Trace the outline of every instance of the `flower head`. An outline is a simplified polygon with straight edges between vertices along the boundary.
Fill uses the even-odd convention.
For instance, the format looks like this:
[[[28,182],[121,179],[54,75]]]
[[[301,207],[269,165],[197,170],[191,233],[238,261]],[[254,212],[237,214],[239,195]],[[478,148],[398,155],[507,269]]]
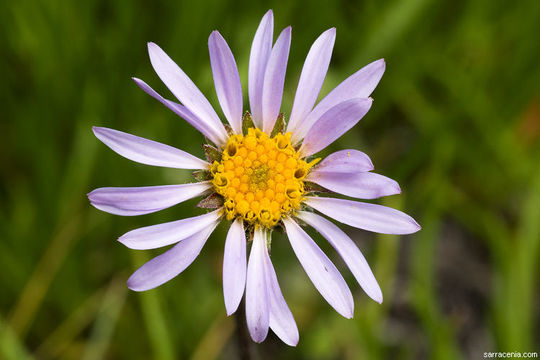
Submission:
[[[199,216],[133,230],[120,237],[119,241],[132,249],[150,249],[175,244],[172,248],[143,265],[128,279],[128,286],[135,291],[148,290],[169,281],[192,263],[219,222],[223,220],[232,222],[225,243],[223,267],[223,287],[226,310],[229,315],[236,311],[245,291],[247,324],[252,338],[257,342],[265,340],[269,327],[287,344],[295,346],[299,339],[296,323],[283,297],[269,254],[272,230],[278,226],[284,229],[294,252],[315,287],[334,309],[346,318],[352,318],[354,305],[350,290],[336,267],[302,228],[298,220],[312,227],[326,238],[341,256],[365,292],[377,302],[382,302],[382,293],[364,257],[351,239],[333,223],[313,211],[317,211],[345,224],[369,231],[391,234],[409,234],[421,229],[411,217],[397,210],[379,205],[319,195],[320,190],[330,194],[336,193],[355,198],[370,199],[400,193],[399,184],[388,178],[371,172],[373,166],[367,154],[352,149],[335,152],[322,160],[314,156],[354,126],[370,109],[373,100],[369,97],[386,69],[383,59],[373,62],[349,77],[315,105],[327,71],[335,39],[335,29],[326,30],[312,45],[304,64],[289,119],[280,114],[284,83],[291,38],[291,27],[284,29],[273,44],[273,15],[271,10],[264,16],[254,36],[249,63],[249,99],[251,112],[243,112],[242,89],[235,59],[223,37],[215,30],[209,37],[210,59],[217,96],[228,125],[223,124],[209,102],[187,75],[154,42],[148,45],[151,63],[160,78],[181,103],[165,99],[141,80],[133,78],[140,87],[202,133],[210,143],[205,146],[207,162],[170,146],[111,129],[94,127],[94,134],[115,152],[136,162],[155,166],[198,170],[193,174],[200,181],[188,184],[127,188],[99,188],[88,194],[92,205],[103,211],[123,216],[140,215],[158,211],[195,197],[207,196],[199,205],[213,210]],[[245,255],[248,241],[252,244],[248,262]]]
[[[294,214],[301,206],[305,190],[303,181],[310,169],[317,160],[307,163],[298,151],[291,145],[291,133],[279,133],[272,137],[259,129],[249,128],[245,136],[241,134],[231,136],[224,148],[221,162],[215,161],[211,167],[212,181],[217,193],[223,196],[226,220],[232,220],[239,218],[251,225],[257,225],[270,229],[277,225],[281,219]]]

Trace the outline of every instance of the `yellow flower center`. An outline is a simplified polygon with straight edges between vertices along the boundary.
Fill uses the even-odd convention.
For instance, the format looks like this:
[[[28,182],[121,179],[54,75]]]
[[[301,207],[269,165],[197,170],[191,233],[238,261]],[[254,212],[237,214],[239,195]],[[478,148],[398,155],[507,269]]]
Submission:
[[[213,178],[212,182],[217,193],[224,197],[224,208],[227,220],[232,220],[239,217],[250,223],[271,227],[276,225],[279,220],[299,208],[304,195],[304,185],[303,180],[316,161],[309,163],[301,159],[299,154],[290,143],[291,133],[279,134],[271,138],[259,129],[249,128],[247,135],[232,135],[224,147],[221,162],[215,161],[211,168]]]

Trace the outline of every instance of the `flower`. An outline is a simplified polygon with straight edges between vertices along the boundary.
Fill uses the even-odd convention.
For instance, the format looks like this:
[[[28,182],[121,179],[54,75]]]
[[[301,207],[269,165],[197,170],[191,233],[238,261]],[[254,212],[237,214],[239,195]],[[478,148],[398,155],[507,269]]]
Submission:
[[[223,290],[227,315],[236,312],[245,290],[247,325],[253,341],[260,342],[265,339],[270,327],[285,344],[296,345],[299,337],[295,320],[283,297],[269,254],[272,230],[278,226],[284,229],[294,252],[311,281],[327,302],[344,317],[352,318],[354,305],[350,290],[336,267],[302,228],[298,220],[312,227],[326,238],[341,256],[365,292],[378,303],[382,302],[381,290],[361,252],[349,237],[333,223],[313,211],[317,211],[347,225],[370,231],[389,234],[407,234],[416,232],[421,228],[411,217],[397,210],[379,205],[319,195],[318,192],[336,193],[355,198],[370,199],[401,193],[396,181],[372,172],[373,166],[368,156],[357,150],[344,150],[333,153],[322,160],[313,157],[355,125],[370,109],[373,101],[369,96],[378,83],[385,69],[384,60],[375,61],[350,76],[314,106],[328,68],[335,39],[335,28],[327,30],[314,42],[305,60],[287,127],[280,111],[291,37],[291,27],[284,28],[273,46],[273,14],[270,9],[264,16],[256,32],[251,49],[249,65],[249,98],[251,113],[243,114],[242,88],[235,60],[224,38],[215,30],[209,37],[210,60],[218,99],[229,126],[223,124],[209,102],[185,73],[154,43],[147,44],[154,71],[182,104],[165,99],[140,79],[134,78],[137,85],[201,132],[210,141],[205,146],[207,162],[170,146],[108,128],[93,127],[95,136],[119,155],[143,164],[173,168],[198,170],[193,174],[200,181],[188,184],[127,188],[99,188],[88,194],[93,206],[109,213],[127,216],[147,214],[161,210],[195,197],[208,195],[198,206],[216,209],[199,216],[133,230],[120,237],[119,241],[131,249],[150,249],[177,244],[141,267],[128,279],[128,288],[137,291],[152,289],[172,279],[192,263],[219,222],[224,219],[232,222],[225,243],[223,266]],[[248,263],[245,254],[248,240],[252,242]]]

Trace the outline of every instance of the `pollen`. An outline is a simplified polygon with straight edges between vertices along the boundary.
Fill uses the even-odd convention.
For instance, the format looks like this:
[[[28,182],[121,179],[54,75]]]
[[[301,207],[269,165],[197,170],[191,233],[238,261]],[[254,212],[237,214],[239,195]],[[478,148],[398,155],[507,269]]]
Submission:
[[[224,197],[224,210],[228,220],[240,218],[249,223],[256,224],[269,228],[275,226],[282,217],[289,215],[300,208],[304,193],[304,179],[315,162],[308,163],[302,159],[291,143],[291,133],[279,134],[271,138],[259,129],[250,128],[246,135],[232,135],[223,149],[222,158],[220,162],[215,161],[211,168],[212,182],[216,192]]]

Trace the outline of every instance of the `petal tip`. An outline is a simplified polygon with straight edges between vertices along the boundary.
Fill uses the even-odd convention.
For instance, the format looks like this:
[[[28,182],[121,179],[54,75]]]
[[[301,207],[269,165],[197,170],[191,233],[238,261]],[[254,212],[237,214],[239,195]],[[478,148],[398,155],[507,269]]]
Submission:
[[[124,245],[125,246],[131,249],[134,249],[128,240],[126,240],[125,235],[123,235],[118,238],[117,237],[117,241]]]
[[[271,9],[269,9],[263,16],[260,23],[262,25],[263,22],[273,22],[273,10]]]
[[[100,138],[100,134],[101,136],[105,129],[106,128],[96,126],[92,126],[92,130],[95,136],[99,138]]]
[[[227,306],[226,308],[226,312],[227,316],[229,316],[233,315],[236,311],[237,310],[227,309]]]
[[[138,287],[135,285],[131,285],[130,286],[129,281],[128,279],[127,286],[128,288],[133,291],[138,292],[143,292],[149,290],[151,289],[147,289],[139,287]]]
[[[157,49],[159,49],[160,48],[156,44],[152,42],[148,42],[147,45],[147,50],[151,58],[154,53],[155,53]]]
[[[156,43],[152,42],[148,42],[147,45],[149,55],[151,63],[154,64],[154,62],[162,56],[163,56],[164,52]]]
[[[285,344],[286,344],[293,347],[296,347],[299,341],[299,336],[297,332],[294,337],[295,338],[289,339],[285,339],[287,340],[281,339]]]
[[[371,171],[375,169],[374,165],[371,159],[367,156],[366,155],[365,160],[367,164],[366,163],[366,168],[367,170],[365,171]]]
[[[89,199],[91,203],[93,202],[93,198],[95,194],[98,189],[95,189],[90,192],[86,194],[87,198]]]
[[[370,297],[379,304],[382,304],[383,300],[383,296],[382,292],[378,286],[377,286],[375,294],[371,294]]]
[[[385,71],[386,67],[386,62],[384,58],[381,58],[368,65],[368,66],[372,68],[373,74],[375,76],[378,78],[377,83],[379,82],[382,77]]]
[[[140,292],[145,290],[140,287],[140,284],[137,284],[136,280],[132,278],[134,277],[134,275],[133,273],[127,281],[126,284],[129,289],[133,291]]]
[[[324,32],[321,36],[326,36],[330,37],[332,42],[335,41],[336,33],[336,29],[337,28],[333,27]]]
[[[132,77],[132,79],[138,87],[144,91],[148,94],[149,94],[148,90],[149,86],[142,80],[138,78],[134,77]]]
[[[253,341],[257,343],[261,343],[266,339],[267,333],[260,331],[259,332],[256,328],[254,333],[249,332]]]
[[[413,230],[409,233],[415,233],[421,230],[422,228],[418,223],[416,220],[411,217],[411,225],[413,226]]]
[[[387,196],[401,194],[402,191],[400,186],[398,182],[394,180],[391,179],[391,183],[389,185],[388,190],[386,194],[381,194],[381,196]]]
[[[233,314],[237,311],[239,306],[240,300],[234,302],[230,300],[226,300],[228,299],[226,296],[225,301],[225,308],[227,316],[231,316]]]

